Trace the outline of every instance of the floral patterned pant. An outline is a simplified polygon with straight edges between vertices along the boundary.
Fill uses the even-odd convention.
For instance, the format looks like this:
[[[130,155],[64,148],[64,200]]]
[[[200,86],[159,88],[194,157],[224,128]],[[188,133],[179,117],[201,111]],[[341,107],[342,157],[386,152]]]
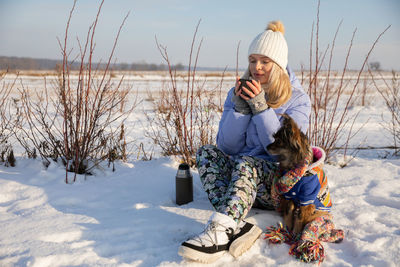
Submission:
[[[243,220],[246,216],[250,209],[254,206],[265,209],[274,209],[273,203],[270,192],[271,192],[272,177],[270,174],[271,170],[276,169],[276,164],[263,159],[247,156],[243,156],[235,159],[225,154],[216,147],[212,145],[206,145],[197,150],[196,163],[201,181],[211,203],[216,211],[227,215],[231,217],[237,222]]]

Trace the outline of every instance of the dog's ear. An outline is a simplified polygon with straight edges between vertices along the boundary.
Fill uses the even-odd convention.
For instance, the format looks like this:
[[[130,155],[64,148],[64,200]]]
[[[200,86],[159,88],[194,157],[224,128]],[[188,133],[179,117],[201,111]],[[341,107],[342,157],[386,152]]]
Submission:
[[[293,125],[292,123],[293,121],[291,117],[286,114],[282,114],[283,119],[283,123],[281,128],[282,134],[285,140],[292,140],[292,132],[293,134],[292,125]]]
[[[300,143],[300,147],[301,153],[302,155],[306,155],[308,152],[310,148],[310,146],[309,141],[307,136],[299,130],[300,138],[299,136]]]
[[[289,116],[285,114],[285,121],[286,127],[290,133],[291,134],[286,137],[292,137],[288,140],[291,140],[293,145],[296,150],[300,150],[302,154],[306,153],[308,149],[308,140],[307,136],[303,133],[301,131],[296,122]]]
[[[290,127],[291,121],[292,119],[289,115],[285,114],[281,114],[281,115],[284,119],[283,118],[283,123],[282,127]]]
[[[296,144],[296,148],[298,148],[299,149],[301,145],[301,134],[300,130],[297,125],[292,118],[289,118],[290,127],[292,131],[293,140],[294,140]]]
[[[285,132],[286,130],[285,136],[288,138],[286,139],[291,141],[291,144],[295,150],[301,150],[302,146],[302,134],[296,123],[289,115],[285,114],[284,115],[284,122]]]

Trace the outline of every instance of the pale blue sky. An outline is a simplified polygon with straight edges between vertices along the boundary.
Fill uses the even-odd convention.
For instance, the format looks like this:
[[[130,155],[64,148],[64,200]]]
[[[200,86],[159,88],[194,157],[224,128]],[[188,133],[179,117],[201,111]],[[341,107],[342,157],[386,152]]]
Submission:
[[[131,13],[122,31],[115,54],[117,61],[129,63],[142,61],[159,64],[163,62],[155,44],[155,35],[162,44],[167,46],[172,62],[187,64],[191,40],[197,21],[202,20],[198,34],[198,40],[204,38],[199,60],[199,66],[234,68],[236,63],[236,48],[240,40],[240,67],[247,65],[247,48],[252,39],[265,28],[269,21],[278,19],[282,21],[286,28],[286,37],[289,47],[289,65],[298,70],[301,64],[308,66],[309,58],[311,27],[316,18],[317,0],[244,1],[188,0],[105,0],[97,30],[95,59],[107,59],[116,33],[126,13],[130,10]],[[332,40],[339,22],[344,19],[336,43],[334,67],[339,69],[343,67],[344,59],[353,31],[357,29],[349,64],[350,68],[359,69],[368,50],[377,36],[390,24],[393,25],[380,41],[371,57],[370,61],[379,61],[384,69],[400,69],[400,0],[321,0],[320,15],[320,49],[323,50]],[[73,0],[0,0],[0,55],[26,57],[60,59],[61,55],[56,36],[63,38],[66,23]],[[70,45],[76,47],[73,53],[78,51],[76,36],[83,42],[89,26],[94,19],[100,1],[90,0],[78,0],[71,24]]]

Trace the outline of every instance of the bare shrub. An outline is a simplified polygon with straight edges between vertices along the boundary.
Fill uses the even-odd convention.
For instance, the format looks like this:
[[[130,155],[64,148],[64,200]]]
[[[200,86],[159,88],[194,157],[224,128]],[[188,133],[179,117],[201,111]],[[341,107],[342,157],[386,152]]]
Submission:
[[[308,74],[303,68],[302,73],[302,83],[308,90],[311,100],[312,106],[308,134],[310,140],[312,144],[322,147],[326,151],[328,158],[336,148],[344,148],[344,157],[346,157],[349,141],[360,129],[354,131],[353,126],[358,114],[352,116],[348,113],[354,103],[356,93],[359,88],[360,78],[368,61],[370,55],[381,36],[388,30],[389,26],[378,36],[365,57],[362,65],[359,70],[355,72],[356,77],[355,82],[351,84],[344,78],[348,71],[348,63],[356,31],[354,30],[346,55],[343,70],[338,73],[333,72],[331,68],[334,55],[335,42],[341,25],[340,22],[331,43],[321,54],[319,44],[319,8],[320,4],[318,1],[317,20],[314,35],[314,23],[311,30],[310,59]],[[328,55],[327,70],[325,71],[320,70],[325,63]],[[349,129],[346,136],[344,129]],[[339,140],[344,140],[343,143],[339,144]],[[315,45],[313,43],[315,37]]]
[[[33,92],[24,87],[21,91],[22,108],[21,113],[25,119],[25,125],[20,125],[17,137],[23,147],[28,148],[31,143],[35,148],[28,150],[37,152],[48,166],[50,159],[62,162],[66,167],[66,180],[68,184],[68,171],[75,173],[73,181],[76,181],[76,174],[90,174],[93,168],[103,161],[107,160],[111,162],[117,159],[126,159],[126,144],[124,134],[124,122],[137,101],[130,101],[131,107],[126,106],[129,91],[121,88],[123,77],[117,81],[112,80],[111,63],[120,32],[128,15],[124,19],[115,38],[113,47],[104,70],[94,66],[93,59],[95,44],[94,40],[96,28],[103,2],[99,6],[95,20],[88,30],[85,42],[81,45],[78,39],[79,51],[77,58],[81,66],[76,72],[71,71],[74,60],[70,60],[70,55],[72,50],[69,46],[69,27],[76,1],[75,0],[67,22],[63,43],[59,40],[60,47],[63,55],[63,63],[60,68],[58,80],[52,84],[52,89],[48,89],[46,80],[43,92],[37,91]]]
[[[380,93],[383,98],[387,108],[390,112],[391,116],[391,120],[385,123],[385,127],[391,134],[393,138],[394,155],[400,155],[400,79],[398,74],[394,71],[392,71],[392,77],[390,85],[379,71],[380,81],[383,81],[384,87],[383,89],[378,86],[374,77],[373,72],[369,69],[370,74],[372,78],[373,83],[378,92]]]
[[[161,94],[159,98],[154,101],[154,113],[148,113],[146,116],[150,126],[145,134],[153,140],[153,142],[161,148],[164,155],[176,155],[180,156],[182,160],[193,166],[195,162],[194,157],[196,151],[202,145],[215,143],[215,138],[216,130],[214,126],[217,121],[222,110],[221,97],[221,90],[224,73],[221,77],[221,83],[215,88],[207,88],[207,80],[201,81],[197,79],[196,74],[197,63],[202,41],[201,41],[194,56],[194,48],[196,41],[196,36],[200,22],[198,23],[195,31],[190,49],[188,73],[184,78],[184,88],[178,88],[177,71],[173,68],[168,55],[167,49],[156,41],[157,46],[168,67],[169,81],[161,90]]]
[[[17,79],[18,75],[10,82],[6,82],[4,78],[8,72],[8,71],[0,73],[0,163],[4,163],[5,166],[9,166],[14,167],[16,163],[12,146],[10,139],[13,133],[13,129],[14,121],[18,119],[11,110],[12,106],[12,101],[10,95],[13,89]]]

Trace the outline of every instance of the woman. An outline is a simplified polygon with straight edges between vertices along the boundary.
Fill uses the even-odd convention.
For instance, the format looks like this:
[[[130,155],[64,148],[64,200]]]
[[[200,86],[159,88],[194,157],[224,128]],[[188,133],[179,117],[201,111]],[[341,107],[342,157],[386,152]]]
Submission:
[[[204,231],[200,234],[184,242],[179,249],[179,254],[185,258],[208,263],[217,260],[227,249],[236,258],[251,247],[262,232],[257,226],[244,221],[245,217],[253,206],[266,209],[274,209],[276,204],[271,197],[271,180],[268,174],[277,167],[274,159],[265,148],[274,141],[273,136],[281,126],[281,114],[285,113],[292,117],[304,133],[307,131],[311,109],[309,96],[305,93],[295,75],[287,65],[288,59],[288,48],[284,35],[284,28],[282,23],[278,21],[270,23],[265,31],[256,36],[250,45],[248,52],[249,66],[243,77],[252,81],[246,83],[247,87],[241,87],[238,77],[235,87],[230,90],[226,99],[217,137],[217,147],[209,145],[203,146],[197,153],[196,161],[201,181],[212,205],[216,211],[211,217]]]

